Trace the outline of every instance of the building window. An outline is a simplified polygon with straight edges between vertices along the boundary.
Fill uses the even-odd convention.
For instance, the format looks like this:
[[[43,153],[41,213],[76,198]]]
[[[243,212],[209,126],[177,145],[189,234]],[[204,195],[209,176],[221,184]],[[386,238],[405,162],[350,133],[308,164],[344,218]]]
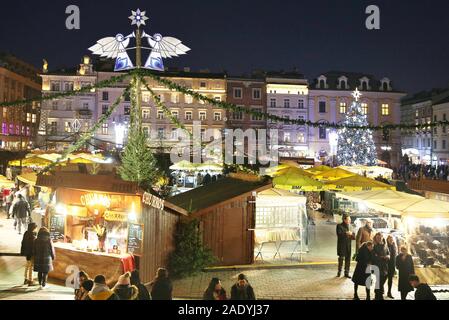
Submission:
[[[206,82],[200,82],[200,87],[202,88],[206,88],[207,84],[206,86]]]
[[[300,109],[304,109],[304,100],[303,99],[299,99],[298,102],[298,108]]]
[[[124,101],[129,102],[130,100],[130,93],[126,93],[124,97]]]
[[[200,131],[201,139],[204,140],[205,138],[206,129],[201,129]]]
[[[102,94],[102,100],[104,101],[108,101],[109,99],[109,95],[107,91],[103,91]]]
[[[192,120],[192,111],[186,111],[185,114],[185,120]]]
[[[160,139],[164,139],[165,135],[165,131],[164,128],[158,128],[158,138]]]
[[[142,111],[142,115],[143,119],[149,119],[150,117],[150,111],[149,109],[145,109]]]
[[[31,113],[27,113],[26,116],[26,122],[31,122]]]
[[[319,104],[319,113],[326,113],[326,102],[324,101],[320,101]]]
[[[275,98],[271,98],[270,101],[270,106],[271,108],[275,108],[276,106],[276,99]]]
[[[368,104],[366,103],[361,103],[362,113],[363,115],[367,115],[368,113]]]
[[[54,121],[50,123],[50,134],[55,135],[57,134],[57,122]]]
[[[340,105],[339,109],[340,113],[341,114],[345,114],[346,112],[346,104],[345,102],[341,102]]]
[[[185,98],[184,99],[186,104],[192,104],[193,102],[193,97],[189,95],[185,95]]]
[[[68,100],[67,102],[66,100],[66,111],[71,111],[72,109],[72,101]]]
[[[199,114],[199,120],[201,121],[205,121],[206,119],[206,112],[204,111],[200,111]]]
[[[83,109],[89,109],[89,103],[85,102],[83,104]]]
[[[214,99],[215,101],[220,102],[221,100],[221,96],[215,96]]]
[[[442,149],[446,149],[446,140],[442,140]]]
[[[319,127],[319,139],[324,139],[322,140],[326,139],[326,128],[322,127]]]
[[[257,115],[253,114],[251,116],[251,120],[256,121],[264,120],[263,119],[261,115]],[[254,112],[259,112],[263,111],[259,108],[252,108],[254,109],[250,109]]]
[[[102,114],[106,114],[108,112],[109,106],[107,105],[102,105]]]
[[[56,100],[52,101],[52,110],[58,110],[58,102],[59,101]]]
[[[64,127],[64,132],[66,132],[70,133],[72,131],[71,122],[65,122]]]
[[[284,132],[284,142],[290,142],[290,132]]]
[[[387,104],[382,104],[382,115],[384,116],[388,116],[389,114],[389,105]]]
[[[149,137],[149,127],[146,126],[142,128],[143,130],[143,132],[145,137]]]
[[[103,123],[102,126],[102,134],[104,135],[108,135],[108,123]]]
[[[32,116],[32,123],[36,123],[37,121],[37,115],[33,113]]]
[[[175,93],[172,93],[171,96],[171,102],[174,103],[179,103],[179,95]]]
[[[415,117],[419,117],[419,110],[416,110],[415,113]]]
[[[162,110],[158,110],[157,113],[157,119],[160,120],[164,119],[164,111]]]
[[[73,91],[74,87],[74,83],[72,82],[65,82],[64,87],[65,91]]]
[[[172,111],[171,113],[174,118],[177,119],[178,119],[179,115],[179,112],[177,111]]]
[[[233,97],[237,99],[241,99],[242,97],[242,89],[240,88],[233,88]]]
[[[437,142],[438,141],[434,140],[434,149],[437,149]],[[429,146],[430,148],[430,145]]]
[[[221,121],[222,117],[221,116],[221,112],[214,112],[214,121]]]
[[[55,81],[51,81],[51,91],[60,91],[60,82]]]
[[[290,100],[288,99],[284,99],[284,108],[290,108]]]
[[[261,98],[261,89],[259,88],[254,88],[252,89],[253,99],[256,100],[260,100]]]
[[[233,112],[232,115],[232,119],[235,120],[242,120],[243,118],[243,112],[241,111],[237,111],[239,112]]]
[[[305,137],[304,133],[300,132],[299,132],[297,136],[297,139],[298,143],[305,143]]]
[[[171,139],[173,140],[177,140],[178,138],[178,132],[177,128],[172,128],[171,133]]]
[[[129,116],[130,114],[130,106],[124,106],[124,115]]]

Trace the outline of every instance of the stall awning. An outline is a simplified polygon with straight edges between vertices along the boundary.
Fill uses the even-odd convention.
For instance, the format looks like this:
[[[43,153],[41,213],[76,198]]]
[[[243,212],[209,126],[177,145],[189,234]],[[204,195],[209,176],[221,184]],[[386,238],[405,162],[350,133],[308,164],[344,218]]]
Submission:
[[[0,189],[3,188],[13,188],[15,185],[14,181],[8,180],[5,176],[1,175],[0,176]]]
[[[359,191],[366,190],[364,191],[379,190],[396,190],[396,187],[388,184],[383,183],[373,179],[366,178],[362,176],[358,175],[354,175],[349,177],[327,182],[325,184],[327,189],[331,190],[352,191]]]
[[[327,181],[331,181],[340,179],[350,177],[355,175],[355,173],[345,170],[341,168],[333,168],[333,169],[325,171],[321,173],[315,175],[315,178],[321,180]]]
[[[294,193],[282,189],[270,188],[272,189],[265,190],[257,194],[257,206],[267,206],[271,207],[282,206],[292,206],[305,205],[306,201],[306,197],[298,195]]]
[[[26,184],[28,184],[35,187],[37,179],[37,174],[35,173],[24,173],[18,176],[17,177],[18,180]]]

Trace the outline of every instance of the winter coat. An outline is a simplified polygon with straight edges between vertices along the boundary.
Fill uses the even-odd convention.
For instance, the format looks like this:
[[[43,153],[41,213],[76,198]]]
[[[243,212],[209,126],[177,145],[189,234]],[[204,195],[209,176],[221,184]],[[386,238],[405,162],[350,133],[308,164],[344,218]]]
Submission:
[[[36,234],[35,232],[31,232],[27,230],[24,234],[21,245],[21,255],[26,257],[28,261],[32,259],[33,253],[34,243],[36,239]]]
[[[377,266],[379,269],[381,275],[386,276],[388,273],[388,268],[389,256],[390,254],[387,246],[384,242],[379,244],[374,244],[373,253],[373,264]]]
[[[223,288],[218,292],[208,289],[204,292],[203,296],[203,300],[227,300],[226,292]]]
[[[415,296],[415,300],[437,300],[431,289],[428,284],[424,283],[420,283],[416,289]]]
[[[141,283],[135,285],[138,289],[138,300],[151,300],[150,294],[149,293],[146,287]]]
[[[368,241],[372,241],[375,233],[373,229],[366,226],[360,228],[359,229],[356,236],[356,251],[358,251],[362,244]]]
[[[413,287],[410,285],[409,281],[409,277],[410,275],[415,273],[413,260],[411,255],[407,255],[403,261],[402,259],[403,255],[402,253],[397,256],[396,261],[396,266],[398,270],[399,279],[398,282],[398,291],[401,292],[408,292],[413,291]]]
[[[349,226],[349,225],[343,222],[343,223],[337,225],[336,229],[337,237],[337,255],[340,256],[351,256],[351,242],[353,239],[353,237],[346,234],[346,232],[350,231]]]
[[[96,283],[92,289],[85,298],[85,300],[119,300],[119,297],[111,290],[110,290],[108,286],[103,284],[98,284]]]
[[[368,247],[366,245],[362,245],[359,249],[359,250],[356,257],[357,264],[352,277],[352,281],[357,285],[366,286],[366,281],[369,276],[370,278],[370,273],[368,272],[367,274],[367,269],[368,265],[371,265],[373,260],[373,251],[369,251]]]
[[[119,300],[138,300],[139,292],[138,288],[136,286],[132,285],[116,285],[113,290],[114,293],[118,296]]]
[[[16,202],[13,207],[13,217],[20,218],[25,218],[29,216],[30,216],[31,213],[29,205],[27,201],[22,199]]]
[[[253,288],[250,284],[248,284],[243,287],[240,287],[237,283],[232,286],[231,291],[231,300],[256,300]]]
[[[34,272],[42,272],[47,273],[53,270],[53,265],[52,263],[55,258],[55,253],[53,245],[49,233],[45,233],[42,235],[38,236],[34,243],[34,248],[33,252],[34,260]]]
[[[153,300],[172,300],[172,284],[169,278],[156,278],[152,283],[151,296]]]
[[[393,276],[395,275],[396,271],[396,264],[397,248],[395,244],[391,244],[393,245],[388,245],[389,255],[390,253],[390,258],[388,262],[388,276],[392,277]]]

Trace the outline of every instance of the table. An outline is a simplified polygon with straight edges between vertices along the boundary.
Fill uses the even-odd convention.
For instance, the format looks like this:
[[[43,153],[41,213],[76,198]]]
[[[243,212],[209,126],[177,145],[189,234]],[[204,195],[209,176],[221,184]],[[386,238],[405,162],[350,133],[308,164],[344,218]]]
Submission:
[[[280,251],[282,244],[292,244],[294,247],[291,253],[290,257],[292,257],[298,247],[301,246],[301,240],[298,234],[298,228],[280,228],[278,229],[275,228],[271,229],[253,229],[255,232],[255,240],[257,247],[258,251],[256,255],[255,260],[260,256],[263,261],[262,251],[268,247],[274,247],[274,254],[273,259],[275,259],[277,255],[281,259]],[[302,261],[302,250],[298,252]]]

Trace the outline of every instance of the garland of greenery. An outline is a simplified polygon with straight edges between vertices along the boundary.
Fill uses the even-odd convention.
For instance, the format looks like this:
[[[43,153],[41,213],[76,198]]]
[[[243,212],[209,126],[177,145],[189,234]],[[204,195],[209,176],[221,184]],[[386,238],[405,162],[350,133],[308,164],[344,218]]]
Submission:
[[[111,78],[101,81],[93,85],[86,86],[76,90],[67,91],[63,92],[55,93],[44,95],[40,97],[29,99],[18,100],[9,102],[1,102],[0,107],[15,107],[33,103],[34,102],[40,102],[66,97],[74,96],[78,94],[89,92],[92,90],[97,89],[109,87],[113,85],[126,79],[130,75],[129,73],[125,73],[120,75],[111,77]]]
[[[131,90],[131,82],[124,90],[123,92],[114,102],[108,109],[90,129],[86,132],[81,135],[79,139],[66,149],[61,154],[56,160],[56,161],[50,164],[42,169],[41,174],[47,172],[60,163],[60,161],[67,158],[69,154],[73,153],[80,148],[94,135],[96,131],[100,129],[101,125],[109,118],[119,105],[123,101],[125,96],[129,94]]]
[[[317,127],[321,127],[337,129],[345,128],[379,131],[383,131],[384,134],[391,130],[399,129],[402,130],[427,130],[430,128],[441,126],[449,126],[449,121],[439,121],[422,124],[388,124],[378,125],[356,126],[345,125],[336,123],[320,122],[313,122],[309,120],[295,119],[291,119],[274,115],[264,112],[251,109],[245,106],[238,106],[229,102],[217,101],[176,83],[166,78],[163,78],[148,70],[137,70],[133,72],[137,72],[144,76],[150,77],[171,90],[179,92],[210,104],[215,107],[234,112],[243,112],[259,118],[263,118],[275,122],[279,122],[291,125],[295,125]]]

